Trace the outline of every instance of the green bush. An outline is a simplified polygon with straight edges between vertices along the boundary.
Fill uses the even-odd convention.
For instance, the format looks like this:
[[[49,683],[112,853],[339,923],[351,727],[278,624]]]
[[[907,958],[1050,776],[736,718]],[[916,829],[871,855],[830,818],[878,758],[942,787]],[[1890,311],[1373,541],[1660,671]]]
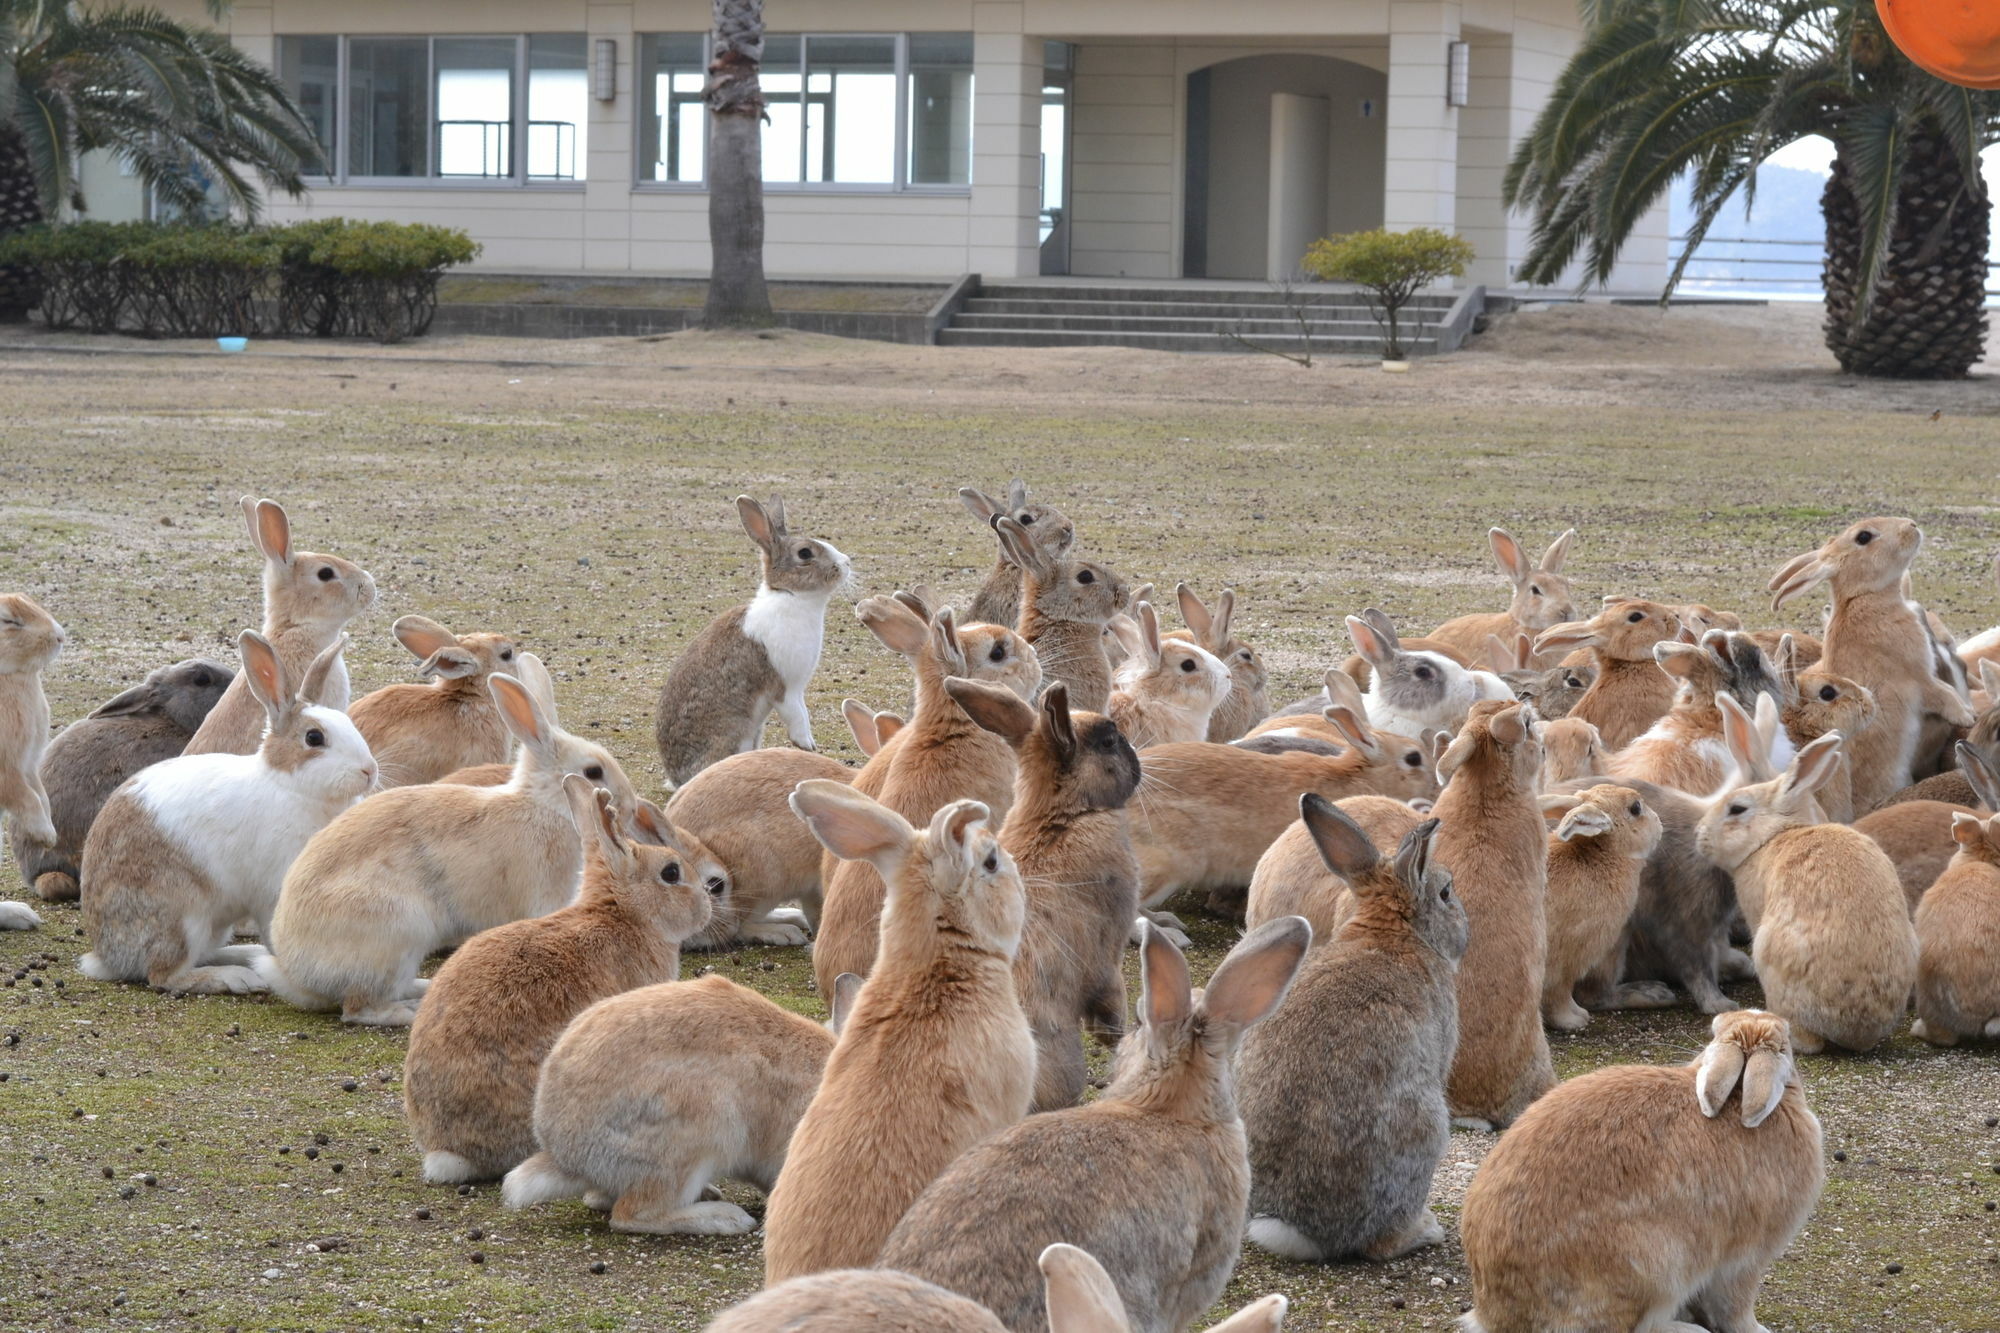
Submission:
[[[41,316],[52,329],[82,326],[92,332],[128,331],[145,336],[204,336],[273,332],[333,336],[359,333],[387,342],[426,332],[435,313],[437,280],[445,268],[475,258],[479,248],[461,231],[421,224],[361,222],[332,218],[265,229],[222,224],[82,223],[34,228],[0,239],[0,263],[34,264],[44,280]]]
[[[1379,229],[1332,236],[1313,242],[1302,261],[1305,271],[1322,280],[1352,283],[1364,289],[1378,321],[1387,327],[1382,356],[1390,360],[1403,360],[1405,351],[1400,343],[1398,313],[1420,289],[1444,277],[1461,277],[1475,256],[1473,246],[1461,238],[1431,227],[1397,232]]]

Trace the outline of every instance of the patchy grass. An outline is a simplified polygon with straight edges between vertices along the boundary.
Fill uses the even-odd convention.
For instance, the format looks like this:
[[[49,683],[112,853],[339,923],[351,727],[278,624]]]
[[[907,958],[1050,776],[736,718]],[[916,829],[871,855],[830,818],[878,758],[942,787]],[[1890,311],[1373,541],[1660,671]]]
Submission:
[[[315,346],[250,357],[46,354],[60,339],[0,340],[0,587],[30,591],[71,629],[72,649],[47,678],[57,720],[68,721],[161,662],[227,647],[257,616],[256,570],[234,503],[245,490],[286,500],[300,545],[362,560],[383,591],[351,654],[357,690],[409,677],[412,664],[386,630],[404,612],[516,633],[556,671],[566,722],[616,749],[642,786],[658,786],[651,706],[672,655],[710,616],[751,591],[755,565],[728,501],[738,491],[783,492],[796,525],[849,551],[869,592],[926,580],[962,597],[991,560],[990,542],[951,493],[1022,474],[1074,516],[1085,548],[1137,578],[1239,588],[1244,631],[1268,654],[1279,699],[1304,694],[1344,645],[1338,616],[1374,604],[1414,627],[1503,602],[1480,534],[1500,521],[1535,545],[1572,523],[1582,532],[1570,565],[1582,596],[1632,591],[1760,613],[1768,571],[1858,513],[1912,513],[1933,536],[1918,573],[1920,593],[1966,630],[2000,619],[1986,563],[2000,538],[1990,424],[1955,415],[1930,423],[1914,389],[1862,389],[1827,407],[1824,387],[1766,377],[1733,398],[1575,403],[1576,367],[1478,354],[1421,367],[1414,386],[1243,359],[879,350],[815,339],[731,340],[691,336],[650,344],[439,341],[397,352]],[[56,907],[40,932],[1,936],[0,1144],[0,1327],[27,1329],[695,1328],[762,1277],[756,1239],[616,1237],[578,1206],[507,1214],[493,1189],[426,1188],[400,1118],[402,1039],[255,999],[178,1000],[81,978],[78,912]],[[1773,1330],[1970,1332],[2000,1327],[2000,1131],[2000,1052],[1934,1051],[1904,1036],[1869,1057],[1810,1057],[1802,1067],[1836,1161],[1818,1213],[1772,1277],[1759,1313]],[[1468,1296],[1456,1243],[1385,1267],[1296,1265],[1248,1251],[1225,1303],[1285,1290],[1299,1329],[1443,1329]],[[812,704],[821,738],[855,758],[835,708],[848,695],[885,707],[907,700],[905,671],[836,604]],[[1554,1044],[1565,1077],[1620,1061],[1684,1061],[1705,1039],[1697,1014],[1612,1015]],[[803,951],[751,949],[702,960],[804,1012],[821,1013]],[[1434,1193],[1449,1223],[1488,1137],[1459,1133]],[[1196,921],[1198,975],[1218,962],[1233,932]],[[21,895],[10,863],[0,893]]]
[[[445,276],[440,282],[439,299],[446,304],[483,303],[698,309],[707,301],[706,280],[665,278],[647,281],[593,282],[574,279],[488,276],[469,273]],[[773,309],[796,311],[923,313],[944,293],[943,285],[785,282],[772,282],[769,287]]]

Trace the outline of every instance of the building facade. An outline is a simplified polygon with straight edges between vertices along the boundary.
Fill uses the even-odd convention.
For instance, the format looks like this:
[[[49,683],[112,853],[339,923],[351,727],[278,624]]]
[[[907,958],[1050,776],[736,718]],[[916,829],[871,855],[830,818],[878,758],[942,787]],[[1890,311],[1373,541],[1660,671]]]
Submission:
[[[1294,273],[1307,241],[1332,231],[1427,225],[1459,231],[1479,252],[1470,280],[1504,288],[1527,247],[1527,223],[1501,204],[1503,168],[1579,37],[1575,0],[870,0],[768,0],[765,64],[766,265],[771,275],[820,278],[1072,275],[1273,280]],[[272,202],[276,220],[338,215],[461,226],[483,244],[482,268],[519,272],[695,275],[708,267],[702,90],[710,7],[702,0],[238,0],[227,21],[233,40],[277,69],[317,127],[327,152],[305,200]],[[1636,237],[1612,286],[1658,289],[1666,270],[1663,215]],[[194,0],[173,0],[189,19],[203,17]]]

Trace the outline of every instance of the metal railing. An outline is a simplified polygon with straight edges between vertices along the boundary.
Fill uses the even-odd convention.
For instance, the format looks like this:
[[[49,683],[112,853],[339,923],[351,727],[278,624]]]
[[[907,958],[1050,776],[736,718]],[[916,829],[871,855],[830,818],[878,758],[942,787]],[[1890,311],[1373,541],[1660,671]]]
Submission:
[[[1708,236],[1697,246],[1682,281],[1682,290],[1711,286],[1742,288],[1773,289],[1804,296],[1822,291],[1823,240],[1724,237]],[[1668,258],[1670,267],[1686,252],[1688,237],[1674,237]],[[1993,272],[2000,269],[2000,261],[1988,259],[1988,298],[2000,298],[2000,286],[1995,286]],[[1741,247],[1751,253],[1714,253],[1710,247]],[[1800,250],[1812,252],[1808,258],[1797,255]]]

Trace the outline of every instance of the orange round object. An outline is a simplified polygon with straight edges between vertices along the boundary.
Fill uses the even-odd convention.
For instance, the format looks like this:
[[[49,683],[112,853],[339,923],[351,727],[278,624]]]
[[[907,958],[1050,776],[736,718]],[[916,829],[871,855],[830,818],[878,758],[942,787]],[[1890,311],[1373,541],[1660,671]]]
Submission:
[[[1911,62],[1939,78],[1957,85],[1980,89],[2000,89],[2000,4],[1992,0],[1876,0],[1876,9],[1891,39]]]

